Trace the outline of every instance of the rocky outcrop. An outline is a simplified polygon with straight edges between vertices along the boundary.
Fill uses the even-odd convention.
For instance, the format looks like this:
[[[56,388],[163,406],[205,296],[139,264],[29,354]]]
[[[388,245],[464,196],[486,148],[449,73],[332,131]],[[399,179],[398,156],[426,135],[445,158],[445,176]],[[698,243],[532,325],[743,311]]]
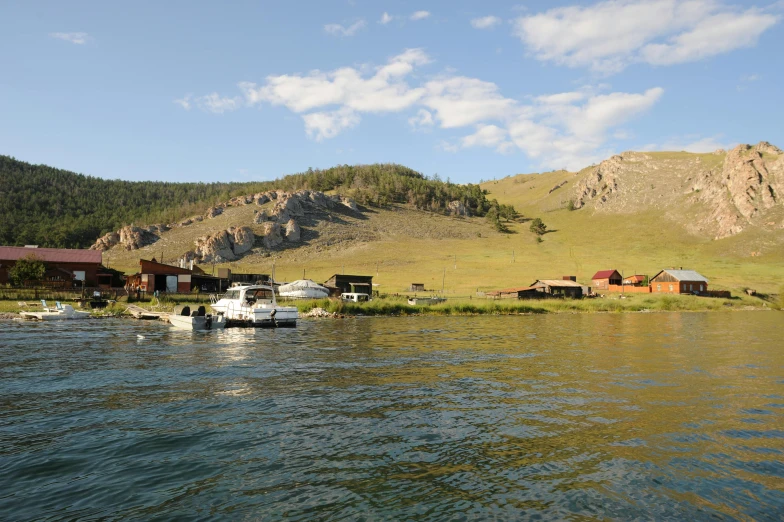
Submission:
[[[294,219],[292,219],[287,222],[285,229],[285,240],[288,242],[299,242],[301,239],[301,229]]]
[[[266,212],[267,211],[261,210],[263,211],[255,211],[254,214],[253,222],[256,224],[260,224],[270,219]]]
[[[227,206],[242,206],[253,203],[253,196],[249,195],[244,196],[238,196],[231,199],[227,202]]]
[[[249,251],[253,248],[255,237],[254,233],[250,227],[242,226],[233,230],[233,244],[232,248],[235,255],[239,256]]]
[[[90,248],[90,250],[94,250],[105,251],[110,249],[116,245],[119,241],[120,237],[117,232],[110,232],[99,238]]]
[[[694,179],[692,190],[697,193],[698,199],[706,204],[710,211],[706,217],[698,220],[698,224],[702,229],[713,230],[714,240],[738,234],[757,219],[761,213],[783,203],[779,198],[784,191],[784,155],[781,150],[767,142],[761,142],[755,146],[739,145],[728,152],[722,165]]]
[[[340,204],[341,204],[346,207],[353,211],[358,211],[358,207],[356,203],[353,199],[346,197],[341,196],[339,200]]]
[[[447,208],[447,212],[452,215],[461,216],[469,216],[470,212],[463,202],[455,200],[448,203]]]
[[[223,207],[219,206],[214,206],[216,207],[210,207],[205,214],[204,218],[210,219],[214,218],[222,214],[223,214]]]
[[[548,194],[550,194],[566,185],[568,182],[569,181],[564,181],[558,184],[557,184],[551,188],[548,192]]]
[[[236,259],[233,249],[233,236],[229,234],[225,229],[212,235],[200,238],[196,242],[196,247],[195,252],[202,262],[218,262],[231,261]]]
[[[112,232],[105,235],[98,239],[90,248],[92,250],[106,251],[118,245],[126,250],[135,250],[154,243],[160,239],[160,234],[171,229],[166,225],[151,225],[147,227],[140,227],[131,225],[122,228],[116,232]]]
[[[259,193],[253,196],[257,205],[263,205],[270,201],[270,197],[265,193]]]
[[[763,153],[781,155],[782,151],[766,142],[762,142],[756,146],[741,145],[731,150],[727,155],[724,163],[722,175],[723,184],[727,189],[734,205],[744,218],[751,219],[760,211],[772,208],[776,203],[777,199],[784,189],[781,185],[784,179],[776,179],[775,174],[784,175],[781,168],[769,170],[763,158]]]
[[[598,200],[595,204],[600,205],[607,201],[608,197],[614,193],[618,188],[618,174],[623,168],[624,159],[622,155],[616,155],[602,162],[596,167],[585,177],[579,182],[576,188],[576,195],[574,203],[574,209],[582,208],[590,200]]]
[[[283,238],[281,236],[281,228],[279,224],[275,222],[267,222],[264,224],[263,237],[264,248],[271,249],[279,245],[283,242]]]

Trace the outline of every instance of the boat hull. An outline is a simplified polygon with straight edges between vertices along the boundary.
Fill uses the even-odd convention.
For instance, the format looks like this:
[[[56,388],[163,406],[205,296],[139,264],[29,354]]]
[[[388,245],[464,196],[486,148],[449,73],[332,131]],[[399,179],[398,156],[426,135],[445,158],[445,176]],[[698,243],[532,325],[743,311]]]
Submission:
[[[173,327],[180,329],[195,331],[207,331],[224,329],[226,325],[226,319],[221,315],[194,316],[196,317],[186,316],[170,315],[169,320]]]

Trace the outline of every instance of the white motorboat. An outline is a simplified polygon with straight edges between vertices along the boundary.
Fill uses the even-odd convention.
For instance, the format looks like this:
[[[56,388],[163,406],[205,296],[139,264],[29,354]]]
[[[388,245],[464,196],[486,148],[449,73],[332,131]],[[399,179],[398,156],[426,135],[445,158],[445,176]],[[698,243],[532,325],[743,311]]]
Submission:
[[[325,298],[329,296],[329,289],[308,279],[302,279],[278,286],[278,294],[282,297],[302,299],[314,299]]]
[[[189,306],[179,306],[175,308],[175,312],[169,316],[169,321],[175,328],[184,329],[195,331],[206,331],[222,329],[226,327],[226,318],[221,314],[214,315],[212,314],[206,314],[205,306],[200,306],[192,312]]]
[[[21,317],[25,319],[45,321],[58,320],[74,320],[85,319],[91,316],[89,312],[76,311],[70,304],[61,305],[58,301],[54,309],[44,306],[43,311],[30,311],[20,312]]]
[[[228,322],[234,322],[251,326],[270,326],[274,327],[295,326],[299,315],[296,307],[279,306],[276,301],[275,293],[273,287],[266,285],[238,285],[228,289],[225,294],[211,304],[211,308],[218,314],[223,314]]]

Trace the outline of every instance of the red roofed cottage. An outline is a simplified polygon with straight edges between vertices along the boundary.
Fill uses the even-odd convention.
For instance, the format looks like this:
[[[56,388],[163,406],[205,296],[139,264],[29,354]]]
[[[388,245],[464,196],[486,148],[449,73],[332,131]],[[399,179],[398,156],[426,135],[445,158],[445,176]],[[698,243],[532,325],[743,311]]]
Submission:
[[[9,281],[8,270],[14,266],[17,260],[25,258],[32,255],[45,263],[48,270],[59,269],[60,272],[71,274],[73,281],[85,281],[86,286],[97,286],[97,274],[102,262],[102,255],[100,251],[90,250],[45,248],[0,246],[0,284],[7,284]]]
[[[592,278],[592,286],[594,289],[605,290],[609,290],[610,285],[622,285],[622,275],[616,270],[603,270],[597,272]]]

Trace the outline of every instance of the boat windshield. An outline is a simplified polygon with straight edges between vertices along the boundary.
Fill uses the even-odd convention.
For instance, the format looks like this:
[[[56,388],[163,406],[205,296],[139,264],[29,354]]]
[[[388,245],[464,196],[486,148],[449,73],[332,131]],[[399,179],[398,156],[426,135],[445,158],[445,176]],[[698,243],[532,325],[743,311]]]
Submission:
[[[271,289],[263,288],[253,289],[247,290],[245,296],[245,300],[249,303],[254,303],[258,301],[271,301],[273,298],[273,293]]]

